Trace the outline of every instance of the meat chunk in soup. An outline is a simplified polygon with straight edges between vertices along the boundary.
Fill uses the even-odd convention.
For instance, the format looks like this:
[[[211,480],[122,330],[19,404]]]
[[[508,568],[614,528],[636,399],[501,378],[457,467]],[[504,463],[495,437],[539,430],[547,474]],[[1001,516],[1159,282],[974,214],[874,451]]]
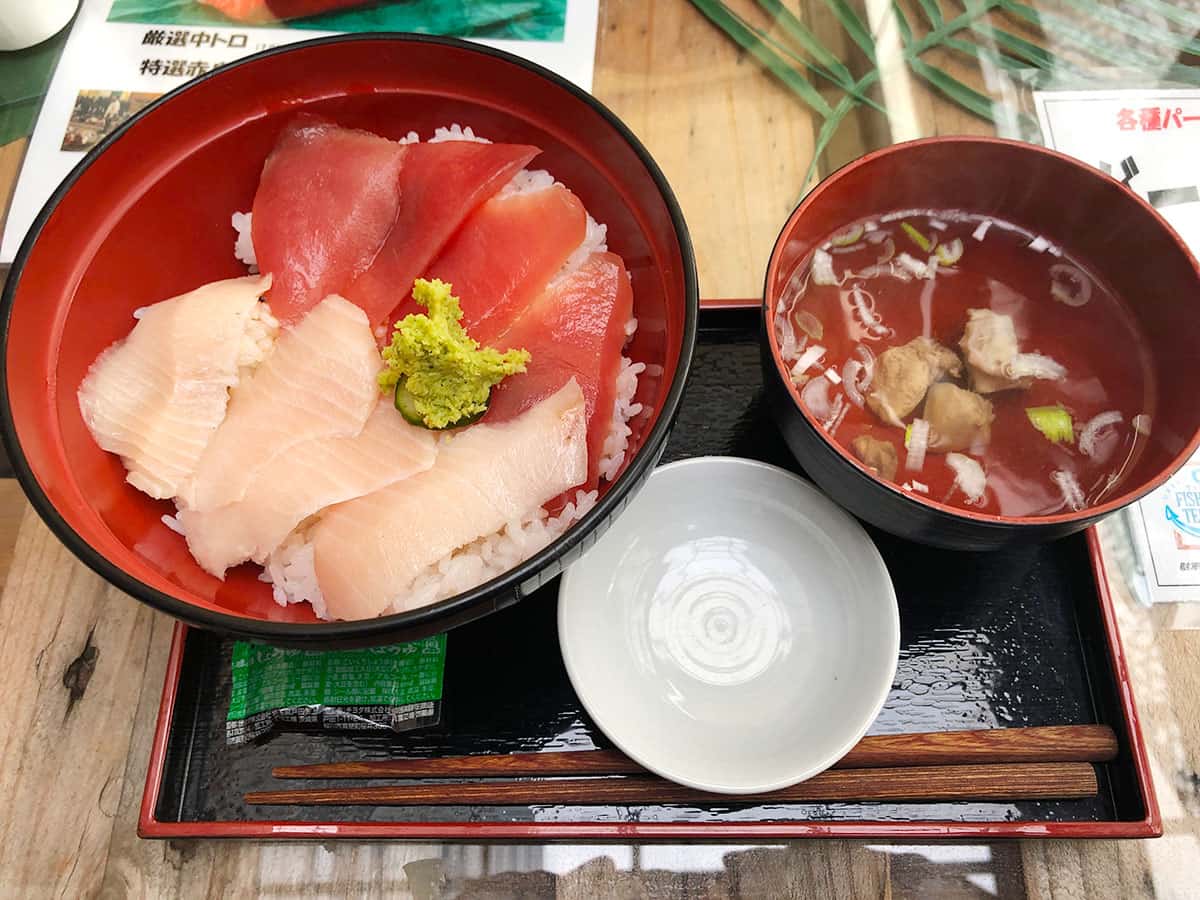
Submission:
[[[971,390],[984,394],[1007,390],[1028,388],[1035,379],[1060,379],[1066,374],[1064,368],[1048,357],[1032,353],[1021,353],[1012,317],[987,309],[970,309],[963,337],[960,342],[967,368]]]
[[[917,408],[932,384],[945,374],[959,376],[962,364],[954,352],[930,338],[918,337],[901,346],[889,349],[880,355],[876,364],[871,392],[866,398],[866,405],[885,423],[902,427],[905,419]]]
[[[990,427],[995,415],[991,402],[977,393],[959,387],[947,382],[939,382],[930,387],[926,398],[923,418],[929,422],[930,435],[928,445],[932,450],[961,452],[986,445],[990,439]]]
[[[879,477],[889,481],[894,479],[899,464],[898,453],[894,445],[890,441],[879,439],[867,434],[861,434],[853,439],[852,446],[853,451],[860,460]]]

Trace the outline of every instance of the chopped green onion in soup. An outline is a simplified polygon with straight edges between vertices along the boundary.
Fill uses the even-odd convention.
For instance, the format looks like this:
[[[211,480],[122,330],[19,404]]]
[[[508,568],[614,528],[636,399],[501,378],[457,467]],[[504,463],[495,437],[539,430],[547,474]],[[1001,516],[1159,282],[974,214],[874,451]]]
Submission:
[[[919,471],[923,468],[929,439],[929,424],[925,419],[916,418],[906,430],[906,436],[905,445],[908,451],[905,464],[905,468],[911,471]]]
[[[822,340],[824,330],[821,322],[812,312],[805,310],[799,310],[793,317],[794,322],[798,328],[814,340]]]
[[[830,244],[835,247],[848,247],[856,243],[863,238],[866,229],[861,225],[854,225],[834,235],[830,239]]]
[[[1074,439],[1073,421],[1069,412],[1060,406],[1027,407],[1026,412],[1027,417],[1033,426],[1048,440],[1054,443],[1073,443]]]
[[[904,220],[901,224],[901,228],[910,239],[925,253],[929,253],[933,248],[934,242],[921,233],[916,227]]]
[[[940,263],[947,266],[952,265],[960,260],[963,254],[963,245],[961,239],[955,238],[949,242],[938,245],[935,249],[935,256]]]

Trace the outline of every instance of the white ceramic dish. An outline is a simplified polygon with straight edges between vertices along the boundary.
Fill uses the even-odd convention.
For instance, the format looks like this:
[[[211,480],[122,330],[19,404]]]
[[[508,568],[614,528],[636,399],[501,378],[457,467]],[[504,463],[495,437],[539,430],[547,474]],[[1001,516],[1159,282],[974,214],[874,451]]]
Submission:
[[[830,767],[864,735],[882,707],[895,674],[899,648],[899,618],[894,589],[880,555],[862,527],[808,482],[782,469],[745,459],[706,456],[659,467],[618,520],[562,578],[558,613],[560,644],[571,683],[596,725],[627,755],[664,778],[707,791],[735,794],[767,792],[802,781]]]

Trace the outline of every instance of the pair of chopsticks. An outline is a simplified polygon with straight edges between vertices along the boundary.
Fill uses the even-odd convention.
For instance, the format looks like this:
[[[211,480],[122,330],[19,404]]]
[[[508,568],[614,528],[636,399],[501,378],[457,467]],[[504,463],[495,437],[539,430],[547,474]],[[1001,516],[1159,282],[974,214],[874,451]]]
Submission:
[[[273,775],[283,779],[478,778],[491,780],[251,792],[245,795],[246,803],[276,805],[636,805],[666,803],[776,803],[874,801],[908,802],[997,801],[1087,798],[1099,793],[1094,763],[1111,761],[1119,751],[1116,736],[1108,726],[1076,725],[1006,729],[867,736],[828,771],[784,790],[752,795],[718,795],[679,785],[654,776],[619,751],[607,750],[365,761],[277,767]],[[550,780],[510,780],[534,776]]]

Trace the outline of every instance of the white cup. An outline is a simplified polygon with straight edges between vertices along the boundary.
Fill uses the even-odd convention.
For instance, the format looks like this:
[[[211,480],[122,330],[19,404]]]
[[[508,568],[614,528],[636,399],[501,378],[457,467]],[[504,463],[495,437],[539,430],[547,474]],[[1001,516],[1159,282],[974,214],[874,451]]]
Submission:
[[[62,30],[72,18],[79,4],[79,0],[0,0],[0,51],[20,50],[41,42]]]

